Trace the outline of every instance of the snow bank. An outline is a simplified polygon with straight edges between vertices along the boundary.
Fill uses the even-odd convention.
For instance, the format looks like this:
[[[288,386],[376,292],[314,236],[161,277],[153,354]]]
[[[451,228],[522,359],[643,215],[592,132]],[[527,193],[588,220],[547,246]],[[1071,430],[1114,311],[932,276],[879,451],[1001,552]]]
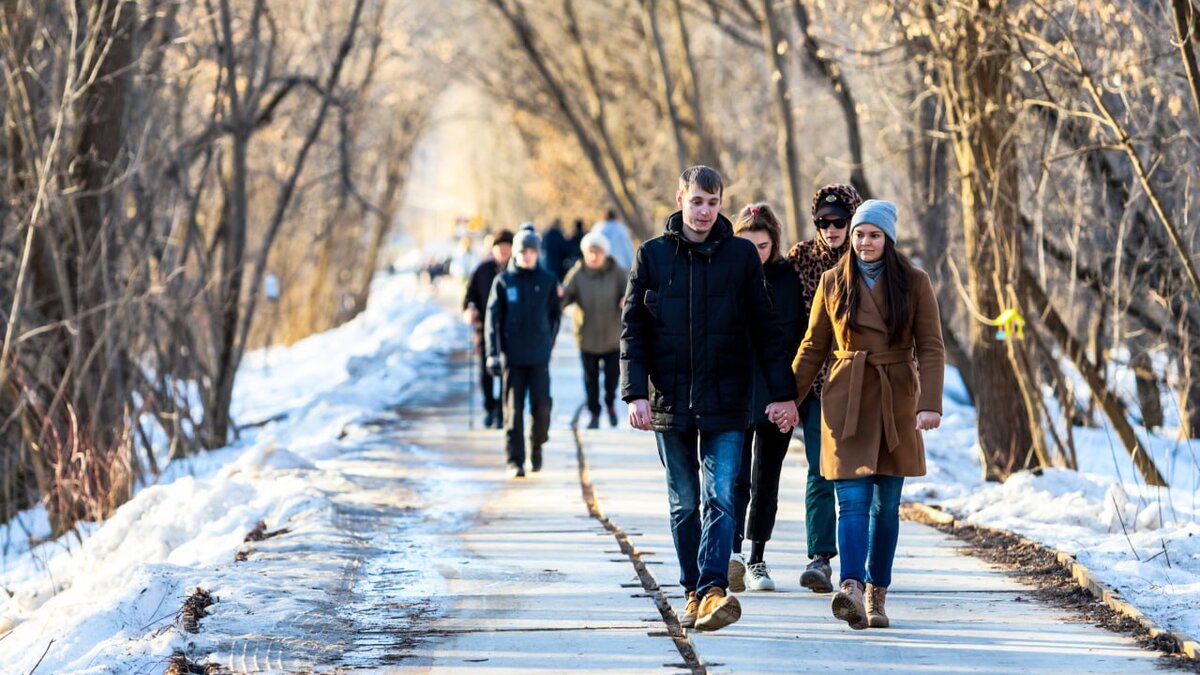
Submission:
[[[423,365],[443,362],[449,346],[465,344],[465,327],[442,312],[408,276],[383,278],[373,289],[370,306],[351,322],[288,347],[274,347],[247,355],[235,386],[233,419],[240,425],[274,418],[278,421],[247,430],[233,446],[169,464],[156,484],[143,488],[104,524],[82,524],[79,537],[72,534],[29,547],[30,536],[44,540],[50,531],[44,509],[32,509],[7,524],[0,535],[0,584],[6,592],[0,611],[0,645],[0,671],[28,672],[46,651],[40,672],[162,672],[173,651],[186,641],[171,625],[185,595],[202,579],[223,591],[236,584],[227,570],[246,533],[262,519],[276,527],[332,511],[320,483],[331,480],[318,469],[321,460],[338,451],[334,442],[347,425],[401,403],[413,389]]]
[[[1111,427],[1073,428],[1080,472],[1063,469],[1017,473],[1001,484],[983,482],[976,436],[976,415],[956,372],[948,372],[943,427],[925,435],[930,475],[906,481],[905,495],[907,499],[940,505],[963,521],[1014,531],[1036,541],[1070,553],[1160,625],[1195,637],[1200,636],[1200,517],[1200,441],[1177,440],[1175,428],[1156,435],[1139,430],[1145,446],[1171,487],[1166,490],[1145,485]],[[1132,388],[1132,376],[1120,379]]]

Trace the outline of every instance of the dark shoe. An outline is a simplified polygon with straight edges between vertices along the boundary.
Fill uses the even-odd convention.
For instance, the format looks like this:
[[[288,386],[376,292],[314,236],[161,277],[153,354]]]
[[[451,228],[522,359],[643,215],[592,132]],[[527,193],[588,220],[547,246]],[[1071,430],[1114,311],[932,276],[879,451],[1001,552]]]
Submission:
[[[498,429],[504,429],[505,425],[503,415],[496,412],[494,420],[493,428]]]
[[[823,554],[816,554],[800,577],[800,585],[817,593],[828,593],[833,591],[831,580],[832,572],[829,557]]]
[[[600,425],[600,419],[599,414],[593,413],[587,426],[588,429],[598,429]]]
[[[853,579],[848,579],[842,582],[839,592],[834,595],[831,605],[833,615],[838,619],[847,622],[852,629],[861,630],[868,628],[868,620],[864,603],[863,583]]]
[[[520,478],[526,477],[525,476],[524,468],[513,463],[508,463],[506,471],[506,476],[511,479]]]
[[[694,628],[696,621],[700,602],[695,591],[688,591],[686,597],[686,603],[684,612],[680,617],[680,626],[684,628]]]
[[[483,426],[486,430],[495,427],[496,416],[494,412],[486,412],[484,419]]]
[[[711,587],[701,601],[695,625],[695,630],[708,631],[715,631],[732,624],[739,620],[741,615],[741,608],[738,599],[734,596],[726,594],[725,590],[719,587]]]
[[[745,578],[747,570],[747,566],[743,554],[737,552],[733,552],[729,561],[727,569],[727,577],[729,585],[729,590],[736,593],[742,592],[746,590]]]
[[[876,628],[885,628],[890,626],[890,621],[885,609],[885,602],[888,588],[867,584],[866,589],[865,602],[865,606],[869,627]]]
[[[618,424],[618,418],[616,410],[614,404],[610,403],[611,404],[607,404],[607,413],[610,424],[612,427],[616,427]]]
[[[542,449],[539,445],[532,448],[531,457],[531,468],[532,472],[538,472],[541,470],[543,462]]]

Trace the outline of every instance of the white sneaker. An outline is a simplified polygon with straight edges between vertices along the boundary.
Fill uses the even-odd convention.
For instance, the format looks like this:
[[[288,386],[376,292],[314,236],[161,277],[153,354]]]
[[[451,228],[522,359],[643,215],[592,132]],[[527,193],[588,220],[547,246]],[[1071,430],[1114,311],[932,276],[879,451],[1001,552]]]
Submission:
[[[729,584],[728,589],[733,592],[742,592],[746,590],[745,578],[747,570],[746,562],[742,553],[734,552],[731,556],[727,570],[727,575]]]
[[[756,563],[752,563],[747,566],[747,574],[746,585],[750,590],[759,591],[774,591],[776,587],[775,583],[771,577],[766,563],[761,561]]]

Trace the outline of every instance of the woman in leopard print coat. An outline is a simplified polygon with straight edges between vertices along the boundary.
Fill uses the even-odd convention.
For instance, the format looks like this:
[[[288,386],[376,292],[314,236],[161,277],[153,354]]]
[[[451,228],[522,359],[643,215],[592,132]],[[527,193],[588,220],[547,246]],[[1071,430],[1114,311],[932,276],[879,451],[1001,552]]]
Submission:
[[[820,475],[821,435],[821,392],[829,367],[828,361],[814,382],[811,392],[799,406],[800,417],[809,469],[807,478],[806,511],[807,550],[810,562],[801,579],[801,585],[819,593],[832,592],[830,559],[837,554],[836,502],[833,483]],[[828,270],[834,268],[848,249],[848,232],[851,219],[862,200],[856,189],[848,184],[830,184],[819,189],[812,200],[812,215],[817,234],[813,239],[801,242],[792,247],[786,257],[799,277],[806,322],[821,275]]]

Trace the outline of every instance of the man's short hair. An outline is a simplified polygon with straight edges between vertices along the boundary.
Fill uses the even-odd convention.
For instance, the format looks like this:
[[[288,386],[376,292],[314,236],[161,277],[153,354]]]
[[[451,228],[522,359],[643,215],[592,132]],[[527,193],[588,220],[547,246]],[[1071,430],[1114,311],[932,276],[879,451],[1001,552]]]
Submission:
[[[720,195],[723,191],[723,182],[719,173],[710,167],[702,165],[698,165],[685,169],[679,178],[679,191],[683,192],[688,190],[693,185],[707,192]]]

